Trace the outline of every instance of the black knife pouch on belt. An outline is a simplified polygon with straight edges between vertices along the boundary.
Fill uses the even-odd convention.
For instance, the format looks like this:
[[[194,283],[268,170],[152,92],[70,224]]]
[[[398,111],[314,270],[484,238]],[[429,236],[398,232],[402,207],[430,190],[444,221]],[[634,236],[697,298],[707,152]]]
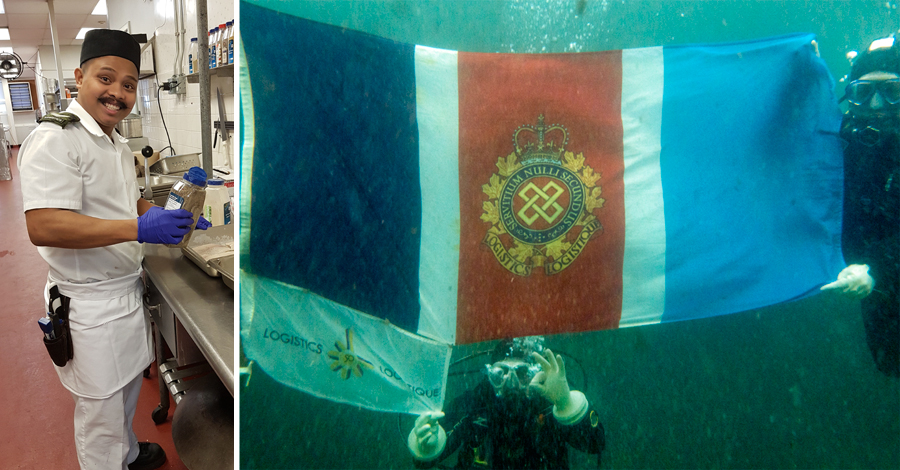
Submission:
[[[70,338],[69,313],[69,308],[70,298],[60,294],[57,285],[50,288],[49,311],[51,314],[51,319],[58,318],[58,327],[54,327],[54,331],[59,333],[54,339],[48,340],[45,336],[43,341],[54,364],[60,367],[64,367],[69,360],[73,358],[73,346]]]

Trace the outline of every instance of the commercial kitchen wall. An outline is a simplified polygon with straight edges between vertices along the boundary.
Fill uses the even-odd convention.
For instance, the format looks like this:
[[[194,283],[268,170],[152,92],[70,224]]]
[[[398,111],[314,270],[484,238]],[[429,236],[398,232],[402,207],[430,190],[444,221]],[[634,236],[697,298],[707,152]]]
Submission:
[[[36,59],[36,72],[35,81],[41,114],[46,114],[49,110],[46,102],[43,96],[44,92],[56,92],[56,87],[55,83],[59,78],[56,68],[56,63],[54,54],[54,50],[52,46],[43,45],[38,47],[38,53]],[[61,64],[63,72],[63,80],[74,82],[74,71],[79,65],[81,46],[62,46],[59,50]],[[17,143],[24,141],[25,136],[19,136]]]
[[[201,132],[199,83],[187,83],[187,94],[171,94],[157,87],[174,75],[176,50],[175,0],[136,2],[132,0],[107,0],[108,26],[112,29],[122,29],[127,26],[133,34],[143,33],[154,40],[154,75],[141,79],[139,85],[139,99],[135,106],[142,116],[143,135],[149,138],[150,144],[156,150],[169,146],[169,139],[177,154],[201,152]],[[220,90],[224,99],[226,120],[235,121],[234,78],[211,74],[211,123],[219,119],[216,89]],[[236,18],[233,0],[207,0],[208,29]],[[197,19],[195,1],[184,0],[185,51],[182,61],[184,74],[188,73],[188,50],[191,38],[197,37]],[[218,137],[213,152],[213,166],[227,166],[233,168],[236,140],[230,139],[224,142]],[[74,78],[74,69],[79,66],[80,46],[62,46],[60,52],[64,78]],[[43,77],[57,78],[52,47],[43,45],[38,53]],[[167,149],[163,155],[171,153]]]

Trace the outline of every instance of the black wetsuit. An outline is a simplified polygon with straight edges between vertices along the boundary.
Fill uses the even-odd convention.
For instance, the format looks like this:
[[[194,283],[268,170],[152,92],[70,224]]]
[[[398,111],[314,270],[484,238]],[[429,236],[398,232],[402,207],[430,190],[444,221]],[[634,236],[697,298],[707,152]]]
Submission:
[[[877,367],[881,372],[894,377],[900,376],[900,299],[897,294],[900,281],[900,137],[897,132],[881,132],[880,142],[872,146],[866,145],[851,132],[855,125],[849,117],[845,117],[841,136],[849,142],[844,154],[845,189],[842,245],[845,261],[849,264],[868,264],[875,283],[875,290],[861,302],[867,341]]]
[[[552,414],[552,405],[543,398],[504,399],[496,396],[493,388],[486,381],[451,402],[445,411],[445,417],[439,421],[447,433],[446,447],[438,459],[430,462],[416,461],[416,468],[427,468],[435,465],[459,449],[456,468],[529,469],[569,469],[568,445],[585,452],[599,455],[605,445],[604,429],[592,407],[579,422],[571,425],[561,425]]]

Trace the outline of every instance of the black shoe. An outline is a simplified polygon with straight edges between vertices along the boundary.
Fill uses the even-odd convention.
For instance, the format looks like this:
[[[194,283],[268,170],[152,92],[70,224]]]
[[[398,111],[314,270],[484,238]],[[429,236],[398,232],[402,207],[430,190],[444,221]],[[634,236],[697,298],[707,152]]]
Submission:
[[[136,460],[128,465],[128,470],[151,470],[161,467],[166,461],[166,456],[164,451],[157,443],[141,442],[139,444],[139,454]]]

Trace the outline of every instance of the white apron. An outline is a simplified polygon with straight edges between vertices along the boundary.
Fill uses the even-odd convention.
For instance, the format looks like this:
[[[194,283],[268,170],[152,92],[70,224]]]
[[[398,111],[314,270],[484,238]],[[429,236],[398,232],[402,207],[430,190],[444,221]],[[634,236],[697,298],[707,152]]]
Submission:
[[[61,294],[71,298],[69,317],[74,357],[63,367],[54,366],[63,386],[75,395],[88,398],[101,399],[108,397],[128,384],[152,362],[152,343],[149,321],[144,314],[142,304],[143,285],[139,271],[130,275],[115,279],[85,284],[75,284],[49,278],[45,291],[45,305],[49,298],[49,290],[52,285],[57,285]]]

